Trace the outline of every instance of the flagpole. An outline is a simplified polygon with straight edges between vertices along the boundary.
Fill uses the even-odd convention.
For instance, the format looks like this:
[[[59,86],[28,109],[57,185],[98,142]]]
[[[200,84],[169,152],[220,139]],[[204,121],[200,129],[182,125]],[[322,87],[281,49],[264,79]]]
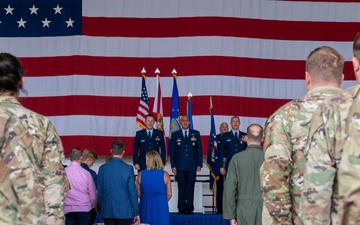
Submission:
[[[194,128],[192,117],[192,100],[193,94],[192,96],[191,92],[189,92],[188,97],[187,106],[186,104],[187,115],[189,119],[190,123],[189,127],[192,131],[194,129],[193,126]]]
[[[166,140],[164,127],[163,118],[163,112],[162,97],[161,93],[160,76],[160,70],[157,68],[156,67],[155,73],[157,80],[156,88],[157,86],[156,93],[153,108],[152,112],[153,112],[154,117],[155,121],[155,128],[163,133],[164,139],[165,140]],[[166,156],[165,158],[166,160],[168,153],[167,155],[166,146],[165,149],[160,148],[162,149],[160,151],[160,156],[164,151]]]
[[[168,154],[170,157],[171,141],[171,137],[172,133],[178,130],[180,130],[179,117],[180,108],[179,99],[179,95],[177,85],[177,72],[174,68],[172,72],[173,80],[173,86],[171,102],[170,121],[169,137],[168,148]],[[174,176],[174,179],[176,179],[176,176]],[[172,159],[169,158],[170,162]]]

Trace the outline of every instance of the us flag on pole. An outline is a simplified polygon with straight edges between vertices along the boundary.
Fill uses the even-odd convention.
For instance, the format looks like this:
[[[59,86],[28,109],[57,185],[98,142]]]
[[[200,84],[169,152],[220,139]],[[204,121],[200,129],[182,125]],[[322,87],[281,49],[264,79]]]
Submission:
[[[145,118],[149,113],[149,106],[148,95],[146,85],[146,81],[145,70],[143,70],[142,72],[142,76],[141,93],[140,100],[138,110],[136,121],[136,123],[142,127],[144,130],[146,126],[145,123]]]
[[[138,73],[144,68],[148,71],[155,71],[157,67],[161,72],[161,89],[164,113],[163,117],[164,127],[170,127],[172,87],[173,83],[172,70],[176,67],[180,115],[186,115],[187,94],[191,91],[193,98],[192,119],[200,133],[203,143],[208,143],[210,126],[208,100],[211,95],[216,104],[215,125],[230,121],[231,116],[236,115],[241,118],[241,131],[254,122],[263,125],[267,118],[281,105],[306,93],[304,78],[306,57],[316,47],[327,45],[336,49],[344,55],[346,61],[344,70],[345,78],[342,88],[346,88],[355,84],[351,61],[353,40],[360,27],[360,3],[354,0],[302,1],[252,0],[110,0],[0,0],[0,51],[10,53],[20,58],[25,70],[25,88],[28,94],[21,94],[21,103],[26,107],[50,118],[61,137],[66,154],[74,147],[95,149],[100,155],[107,155],[109,147],[115,139],[121,138],[127,147],[131,149],[135,134],[139,127],[136,122],[139,105],[139,93],[142,88]],[[147,75],[146,83],[150,106],[153,106],[157,85],[155,74]],[[208,154],[205,146],[202,154]],[[133,151],[126,151],[127,157]]]

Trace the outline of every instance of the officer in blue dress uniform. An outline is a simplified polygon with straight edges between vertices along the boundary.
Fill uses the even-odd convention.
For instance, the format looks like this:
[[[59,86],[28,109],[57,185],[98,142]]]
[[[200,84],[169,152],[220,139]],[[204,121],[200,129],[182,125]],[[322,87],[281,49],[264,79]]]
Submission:
[[[150,150],[154,150],[158,152],[165,166],[166,155],[165,142],[163,133],[159,130],[153,128],[154,124],[154,116],[150,114],[145,117],[145,121],[146,129],[141,130],[136,132],[133,149],[133,164],[135,168],[140,171],[146,169],[146,155]]]
[[[216,206],[217,212],[222,214],[223,210],[223,203],[222,205],[223,199],[223,193],[224,181],[224,177],[220,172],[219,174],[219,178],[216,182]],[[224,123],[221,123],[219,128],[220,132],[220,133],[216,135],[217,145],[218,146],[220,146],[221,142],[221,139],[223,134],[228,132],[229,128],[228,129],[228,125],[226,122],[222,122]],[[223,161],[222,162],[221,160],[220,164],[222,166]],[[217,160],[219,160],[221,159],[219,157]],[[224,159],[221,158],[222,161]]]
[[[240,152],[246,149],[247,148],[247,144],[244,139],[246,135],[246,133],[240,131],[239,129],[241,122],[240,123],[240,118],[237,116],[233,116],[230,123],[232,130],[222,135],[221,142],[219,148],[219,156],[220,160],[222,159],[223,164],[221,168],[220,169],[220,173],[225,176],[226,174],[227,169],[231,159],[235,154]]]
[[[188,116],[181,116],[180,122],[182,129],[179,130],[172,133],[171,139],[170,150],[170,156],[172,172],[176,175],[176,179],[178,184],[178,206],[179,214],[193,214],[194,208],[193,200],[194,198],[194,190],[196,178],[196,172],[200,171],[202,167],[202,147],[201,142],[200,135],[199,131],[189,129],[190,122]]]

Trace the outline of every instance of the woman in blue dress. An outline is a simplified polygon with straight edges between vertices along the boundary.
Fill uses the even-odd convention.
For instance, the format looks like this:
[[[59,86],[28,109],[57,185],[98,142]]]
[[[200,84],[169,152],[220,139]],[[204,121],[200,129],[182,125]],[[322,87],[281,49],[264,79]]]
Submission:
[[[170,176],[167,172],[163,170],[164,168],[160,155],[155,151],[152,150],[146,154],[146,163],[147,169],[142,171],[138,175],[136,185],[138,195],[140,199],[140,222],[152,225],[169,225],[169,209],[168,202],[172,196],[172,192]]]

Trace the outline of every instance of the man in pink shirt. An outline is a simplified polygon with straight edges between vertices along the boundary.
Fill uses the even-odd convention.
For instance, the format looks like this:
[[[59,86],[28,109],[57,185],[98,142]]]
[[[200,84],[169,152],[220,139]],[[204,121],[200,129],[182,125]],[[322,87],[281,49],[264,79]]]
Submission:
[[[77,148],[70,151],[70,157],[71,163],[65,169],[67,175],[70,183],[71,189],[67,192],[65,200],[65,225],[92,225],[91,216],[91,211],[97,203],[97,197],[96,188],[94,182],[90,173],[81,167],[82,157],[82,151]]]

